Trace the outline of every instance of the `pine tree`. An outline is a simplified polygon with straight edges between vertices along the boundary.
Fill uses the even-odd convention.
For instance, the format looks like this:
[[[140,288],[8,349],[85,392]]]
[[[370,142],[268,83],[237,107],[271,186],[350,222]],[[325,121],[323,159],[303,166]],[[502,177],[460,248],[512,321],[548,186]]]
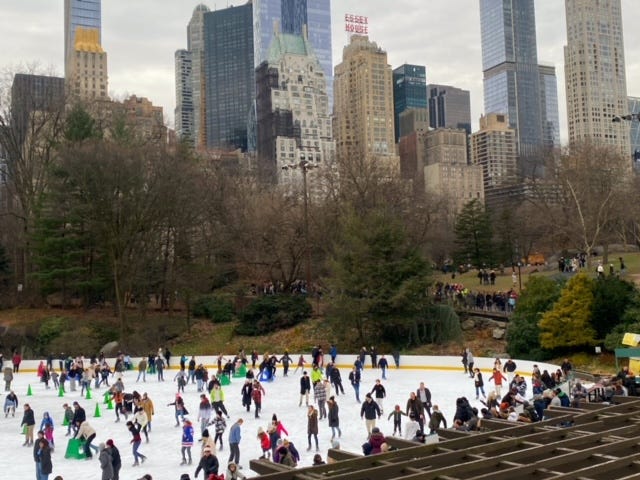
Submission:
[[[480,201],[474,199],[464,206],[457,219],[454,227],[456,250],[454,255],[456,263],[465,265],[470,264],[478,268],[494,264],[494,249],[492,239],[493,236],[491,218]]]
[[[560,297],[551,310],[545,313],[539,323],[540,331],[540,347],[547,349],[584,347],[596,344],[596,331],[591,325],[591,314],[594,301],[593,286],[594,280],[590,278],[582,272],[573,277],[562,291]]]

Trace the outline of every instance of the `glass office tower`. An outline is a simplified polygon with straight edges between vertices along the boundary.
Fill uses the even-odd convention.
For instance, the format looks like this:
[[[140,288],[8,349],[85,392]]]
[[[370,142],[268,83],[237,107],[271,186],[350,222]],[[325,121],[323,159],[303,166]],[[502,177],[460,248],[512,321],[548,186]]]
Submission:
[[[429,126],[434,129],[439,128],[450,128],[463,129],[469,134],[471,134],[471,122],[470,91],[446,85],[430,84],[428,89]]]
[[[480,10],[483,72],[484,76],[484,107],[486,114],[493,113],[507,114],[510,128],[516,129],[521,158],[534,154],[544,145],[543,132],[542,106],[539,67],[538,68],[534,0],[480,0]]]
[[[255,93],[254,40],[252,3],[204,13],[204,24],[205,46],[204,57],[206,92],[206,132],[207,146],[212,148],[237,149],[247,150],[247,122]]]
[[[394,110],[394,128],[395,140],[397,144],[399,138],[400,114],[406,110],[412,108],[427,108],[426,70],[425,66],[405,64],[393,70],[393,88]]]

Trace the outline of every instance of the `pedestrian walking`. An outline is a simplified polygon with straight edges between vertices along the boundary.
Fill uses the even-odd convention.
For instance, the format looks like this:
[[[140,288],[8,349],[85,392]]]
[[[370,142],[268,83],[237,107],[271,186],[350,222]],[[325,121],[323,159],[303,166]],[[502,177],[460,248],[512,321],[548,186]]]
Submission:
[[[34,450],[34,459],[36,466],[36,476],[37,480],[47,480],[53,469],[51,455],[51,450],[48,442],[45,438],[41,438],[38,440],[38,444]]]
[[[141,442],[140,427],[132,422],[133,421],[128,421],[126,425],[128,430],[132,436],[130,443],[132,446],[132,453],[134,458],[134,462],[132,466],[136,467],[145,462],[148,457],[138,452]]]
[[[33,445],[34,441],[33,437],[35,425],[35,415],[29,404],[24,404],[23,408],[24,410],[23,417],[21,423],[21,427],[23,428],[25,439],[23,446]]]
[[[312,405],[308,406],[307,419],[307,424],[308,446],[307,451],[310,451],[312,447],[311,440],[313,436],[315,443],[316,451],[319,451],[318,436],[318,410]]]
[[[100,465],[102,472],[102,480],[112,480],[114,475],[112,459],[111,452],[107,448],[105,443],[99,443],[99,453],[98,457]]]
[[[311,388],[311,381],[308,375],[307,371],[303,371],[303,375],[300,379],[300,393],[299,406],[302,406],[303,399],[305,401],[305,405],[309,406],[309,396]]]

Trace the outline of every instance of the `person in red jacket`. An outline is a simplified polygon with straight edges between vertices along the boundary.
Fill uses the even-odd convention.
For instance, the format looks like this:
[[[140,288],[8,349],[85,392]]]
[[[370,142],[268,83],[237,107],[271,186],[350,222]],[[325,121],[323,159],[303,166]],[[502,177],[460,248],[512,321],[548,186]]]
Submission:
[[[253,384],[253,388],[251,394],[255,407],[255,418],[260,418],[259,414],[261,409],[262,397],[264,395],[266,395],[265,391],[261,384],[256,379]]]
[[[270,458],[271,454],[271,446],[270,437],[268,433],[264,431],[263,427],[259,427],[258,430],[257,437],[260,442],[260,446],[262,450],[262,454],[261,459],[266,458]]]
[[[495,385],[495,391],[497,396],[500,397],[501,395],[501,389],[503,380],[506,381],[507,379],[498,368],[493,368],[493,370],[492,375],[488,378],[489,381],[493,380]]]

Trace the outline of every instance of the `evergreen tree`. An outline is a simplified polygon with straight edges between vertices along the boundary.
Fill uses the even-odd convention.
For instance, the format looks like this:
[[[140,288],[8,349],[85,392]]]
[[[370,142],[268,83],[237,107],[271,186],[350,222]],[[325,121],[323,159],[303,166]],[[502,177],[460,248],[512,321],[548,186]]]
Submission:
[[[591,323],[597,334],[597,338],[602,339],[616,326],[623,322],[623,317],[626,311],[632,302],[632,299],[636,293],[636,289],[634,285],[617,277],[611,276],[598,279],[594,284],[594,300],[591,319]]]
[[[551,310],[544,313],[539,324],[540,332],[540,344],[542,348],[550,350],[561,348],[572,348],[590,346],[596,343],[596,332],[591,323],[591,314],[594,302],[593,285],[594,280],[583,273],[579,273],[569,280],[561,293],[560,297]]]
[[[482,203],[479,200],[475,199],[465,204],[457,219],[454,228],[456,250],[454,256],[457,264],[470,264],[478,268],[494,264],[494,250],[492,242],[493,235],[492,230],[491,217],[485,209]]]
[[[331,290],[329,317],[334,327],[347,332],[354,327],[361,343],[382,340],[396,342],[403,334],[405,339],[410,332],[414,332],[417,319],[423,318],[430,302],[426,291],[430,281],[428,265],[417,249],[409,243],[400,224],[389,215],[377,210],[363,215],[349,215],[346,219],[336,250],[329,263],[329,277],[327,281]]]

